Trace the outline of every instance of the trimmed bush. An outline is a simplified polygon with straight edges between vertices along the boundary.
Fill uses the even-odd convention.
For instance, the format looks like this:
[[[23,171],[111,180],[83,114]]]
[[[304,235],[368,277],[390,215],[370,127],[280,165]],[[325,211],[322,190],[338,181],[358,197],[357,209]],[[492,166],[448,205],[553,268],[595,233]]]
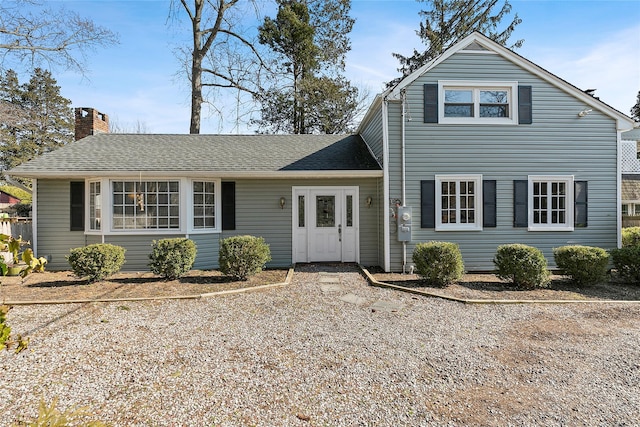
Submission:
[[[503,280],[510,281],[515,287],[523,289],[533,289],[537,287],[546,287],[550,281],[550,274],[547,268],[547,262],[542,252],[537,248],[522,244],[506,244],[498,247],[495,257],[493,261],[496,267],[496,276]]]
[[[126,250],[122,247],[110,244],[93,244],[88,246],[71,249],[70,253],[66,258],[69,263],[74,274],[80,278],[87,277],[90,283],[101,280],[113,274],[117,273],[125,262],[125,254]]]
[[[599,283],[605,279],[609,262],[609,254],[603,248],[575,245],[553,248],[555,262],[562,274],[570,277],[573,282],[580,285],[586,285]]]
[[[625,247],[640,246],[640,227],[627,227],[622,229],[622,246]]]
[[[247,235],[230,237],[222,240],[220,244],[219,257],[219,264],[221,273],[239,280],[245,280],[250,276],[259,273],[264,267],[267,262],[271,260],[270,249],[262,237],[258,237]]]
[[[640,246],[630,246],[622,248],[609,250],[613,264],[620,278],[627,283],[640,284]]]
[[[417,244],[413,252],[412,259],[416,269],[416,274],[420,275],[428,283],[435,286],[444,286],[455,282],[461,279],[464,273],[464,266],[462,256],[458,245],[454,243],[434,241],[430,242]]]
[[[152,252],[149,256],[150,262],[148,265],[153,273],[167,279],[171,280],[176,279],[182,276],[192,268],[196,258],[197,250],[195,242],[186,238],[171,238],[169,239],[163,239],[152,242]]]

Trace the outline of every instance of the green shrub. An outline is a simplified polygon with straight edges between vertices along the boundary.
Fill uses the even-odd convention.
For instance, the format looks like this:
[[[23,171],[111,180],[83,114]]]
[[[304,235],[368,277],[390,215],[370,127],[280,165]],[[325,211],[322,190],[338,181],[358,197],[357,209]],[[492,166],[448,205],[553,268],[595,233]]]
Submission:
[[[575,245],[553,248],[555,263],[564,275],[569,276],[574,283],[581,285],[587,285],[601,282],[606,276],[609,259],[609,254],[603,248]]]
[[[417,244],[413,252],[412,259],[415,266],[416,274],[420,275],[428,283],[435,286],[444,286],[455,282],[461,279],[464,273],[464,266],[461,253],[457,244],[449,242],[440,242],[435,241],[431,242]]]
[[[493,261],[496,267],[496,276],[503,280],[510,281],[515,287],[525,289],[532,289],[538,287],[546,287],[550,281],[550,274],[547,268],[547,262],[542,252],[537,248],[521,244],[506,244],[498,247],[495,257]]]
[[[270,249],[262,237],[245,235],[230,237],[222,240],[219,253],[219,261],[220,271],[224,274],[239,280],[246,280],[249,276],[259,273],[264,267],[267,262],[271,260]]]
[[[624,281],[629,283],[640,284],[640,246],[630,246],[622,248],[610,250],[611,259],[619,277]]]
[[[627,227],[622,229],[622,246],[625,247],[636,246],[640,246],[640,227]]]
[[[167,279],[175,279],[181,277],[191,269],[195,261],[197,250],[195,242],[186,238],[172,238],[168,239],[163,239],[152,242],[152,252],[149,256],[150,261],[149,265],[151,272]]]
[[[119,246],[108,244],[93,244],[83,247],[75,248],[71,250],[69,255],[66,257],[74,274],[79,278],[87,277],[89,282],[93,282],[101,280],[113,274],[117,273],[125,262],[125,249]]]

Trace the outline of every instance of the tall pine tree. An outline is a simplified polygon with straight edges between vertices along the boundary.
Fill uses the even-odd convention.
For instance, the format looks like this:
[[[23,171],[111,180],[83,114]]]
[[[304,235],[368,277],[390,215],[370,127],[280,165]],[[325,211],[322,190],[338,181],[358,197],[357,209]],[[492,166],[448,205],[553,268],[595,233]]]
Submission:
[[[418,12],[425,21],[420,23],[420,29],[416,32],[426,47],[424,51],[415,50],[411,56],[404,56],[398,53],[392,55],[399,60],[401,66],[398,70],[405,77],[442,53],[450,46],[474,32],[479,32],[500,44],[507,46],[508,41],[513,31],[522,21],[516,14],[506,28],[499,30],[498,26],[504,17],[511,13],[511,5],[505,0],[502,6],[498,7],[499,0],[416,0],[428,4],[428,9]],[[523,40],[519,40],[507,47],[516,48],[522,46]],[[396,79],[389,83],[390,87],[401,79]]]
[[[0,136],[0,168],[5,169],[10,169],[22,163],[73,141],[74,118],[70,100],[60,95],[60,87],[49,71],[36,67],[28,83],[19,85],[17,74],[10,69],[0,77]]]
[[[631,117],[638,123],[640,123],[640,91],[639,91],[637,96],[637,100],[636,104],[632,107],[630,111],[631,113]]]
[[[344,69],[344,58],[350,47],[348,35],[355,21],[349,17],[350,0],[277,0],[279,7],[276,19],[267,17],[259,29],[259,42],[274,51],[275,72],[271,84],[261,92],[257,98],[261,104],[261,119],[254,121],[262,131],[270,133],[342,133],[350,131],[360,106],[357,88],[353,87],[341,73]]]

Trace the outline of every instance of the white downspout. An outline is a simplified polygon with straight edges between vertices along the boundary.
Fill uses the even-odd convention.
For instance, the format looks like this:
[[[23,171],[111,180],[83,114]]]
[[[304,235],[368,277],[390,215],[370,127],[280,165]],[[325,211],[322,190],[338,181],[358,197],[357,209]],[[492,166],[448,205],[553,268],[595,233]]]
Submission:
[[[31,245],[32,243],[32,252],[38,256],[37,237],[37,220],[38,214],[37,216],[38,211],[37,206],[37,193],[38,195],[37,186],[37,179],[33,178],[32,182],[32,240]]]
[[[388,118],[388,102],[385,96],[382,101],[381,111],[382,113],[382,126],[383,148],[383,232],[384,236],[383,249],[384,254],[383,267],[385,272],[390,272],[390,249],[389,208],[390,210],[389,201],[389,154]]]
[[[405,139],[405,113],[406,90],[402,88],[401,93],[401,122],[402,120],[401,129],[401,188],[402,206],[406,208],[406,181],[405,177],[406,173]],[[405,274],[406,272],[407,242],[403,240],[402,245],[403,246],[402,273]]]
[[[621,188],[622,184],[621,180],[622,170],[622,142],[621,131],[617,131],[617,162],[616,185],[616,213],[617,235],[617,248],[622,248],[622,236],[621,234],[622,230],[621,197]]]

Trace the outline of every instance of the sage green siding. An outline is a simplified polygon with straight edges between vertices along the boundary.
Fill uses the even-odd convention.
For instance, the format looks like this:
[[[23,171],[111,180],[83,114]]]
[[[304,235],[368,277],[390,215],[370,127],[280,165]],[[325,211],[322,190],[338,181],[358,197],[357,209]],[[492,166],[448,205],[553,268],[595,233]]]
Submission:
[[[194,269],[218,269],[218,254],[221,238],[246,234],[264,237],[271,249],[272,257],[269,267],[287,267],[291,265],[292,237],[292,186],[358,186],[360,211],[360,261],[367,265],[379,265],[379,216],[381,203],[378,186],[381,178],[361,179],[311,179],[289,180],[236,180],[236,230],[217,233],[187,235],[196,243],[198,250]],[[165,234],[125,234],[85,235],[83,231],[69,232],[70,216],[70,189],[68,180],[42,180],[38,181],[37,189],[38,203],[37,212],[38,256],[48,256],[51,260],[47,267],[52,270],[65,270],[69,268],[65,258],[71,248],[102,242],[122,246],[127,250],[124,271],[146,271],[153,240],[187,236],[179,233]],[[284,209],[280,209],[279,200],[283,196],[287,199]],[[366,200],[370,196],[373,200],[372,207],[367,209]]]
[[[235,235],[241,235],[246,234],[263,237],[270,246],[272,260],[267,266],[274,267],[283,267],[290,266],[292,262],[292,186],[359,186],[360,224],[360,262],[369,265],[379,265],[377,240],[378,234],[379,217],[375,206],[381,205],[377,198],[377,179],[311,179],[289,180],[236,180],[236,230],[223,232],[223,238]],[[366,199],[370,195],[374,200],[371,208],[366,208]],[[279,201],[280,197],[285,197],[286,201],[284,209],[280,208]]]
[[[585,104],[568,93],[498,55],[458,53],[441,63],[407,87],[407,110],[411,112],[411,120],[406,122],[406,204],[413,207],[414,225],[412,242],[408,246],[408,261],[410,265],[412,249],[416,243],[432,240],[452,241],[459,243],[467,270],[493,270],[492,260],[498,245],[517,242],[532,245],[542,250],[553,268],[552,248],[568,244],[592,245],[608,249],[617,246],[616,190],[617,138],[615,120],[594,109],[587,117],[579,118],[577,113],[585,108]],[[532,85],[533,125],[452,125],[423,123],[423,84],[455,79],[479,81],[517,81],[519,85]],[[482,174],[484,180],[497,180],[497,227],[476,231],[444,232],[420,228],[420,180],[434,179],[435,174]],[[539,232],[513,227],[513,180],[526,180],[528,175],[573,175],[576,181],[588,181],[588,227],[569,232]],[[389,105],[390,171],[390,198],[401,198],[401,132],[400,103]],[[391,234],[391,269],[398,272],[402,267],[402,245]]]
[[[37,238],[36,256],[48,258],[47,270],[66,270],[70,268],[65,257],[71,248],[84,246],[86,242],[84,231],[70,231],[70,180],[37,180],[36,185],[36,198],[37,208],[34,234]]]
[[[206,270],[214,269],[218,267],[218,254],[221,233],[208,233],[206,234],[190,234],[189,238],[195,242],[197,247],[197,255],[193,269]]]

